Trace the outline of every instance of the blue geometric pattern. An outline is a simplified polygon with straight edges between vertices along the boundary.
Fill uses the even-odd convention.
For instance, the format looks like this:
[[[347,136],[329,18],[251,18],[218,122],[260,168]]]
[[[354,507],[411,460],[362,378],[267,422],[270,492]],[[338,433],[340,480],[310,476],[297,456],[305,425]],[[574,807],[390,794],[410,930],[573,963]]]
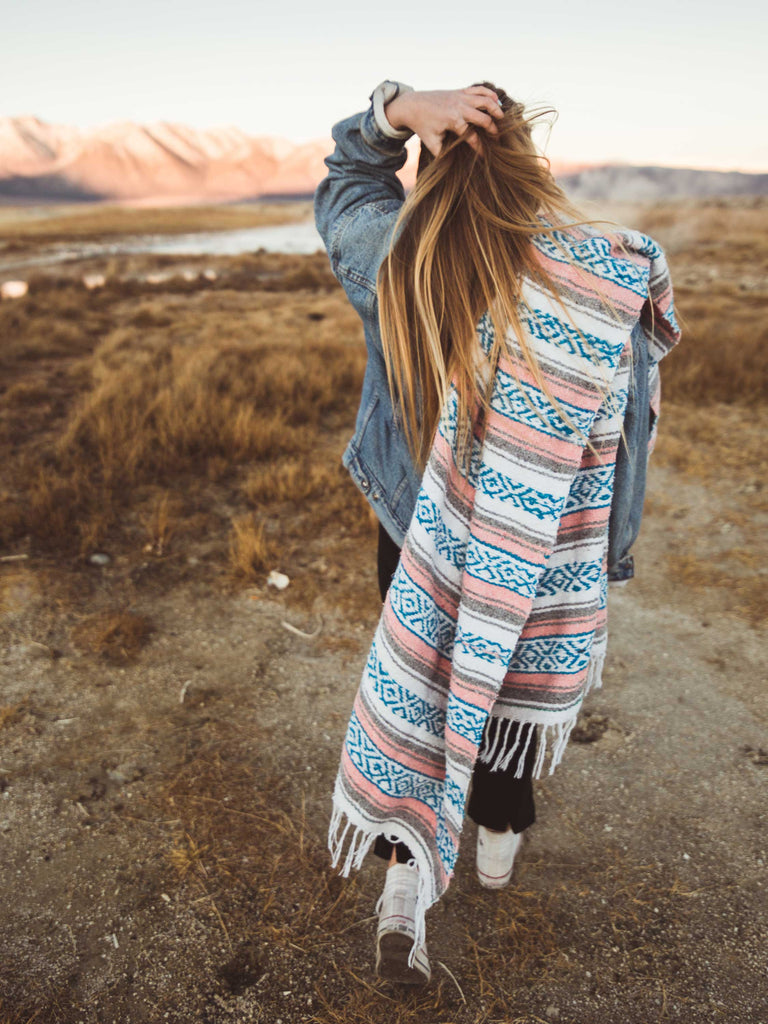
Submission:
[[[610,506],[612,498],[615,463],[610,465],[588,469],[584,469],[577,474],[571,486],[562,515],[566,515],[573,511],[580,511]]]
[[[536,583],[539,567],[507,552],[498,549],[471,536],[466,549],[466,571],[471,577],[503,588],[526,597],[534,597],[536,593]]]
[[[576,243],[560,230],[555,232],[535,236],[531,242],[548,258],[559,263],[570,263],[572,259],[585,269],[606,281],[610,281],[638,295],[647,296],[649,273],[647,267],[640,267],[625,258],[620,259],[611,254],[611,242],[603,236],[594,236]],[[648,236],[639,236],[643,242],[642,254],[653,258],[662,252]]]
[[[588,664],[594,633],[590,632],[567,638],[562,637],[552,638],[543,637],[519,640],[509,664],[510,671],[523,673],[567,675],[577,673]]]
[[[449,697],[446,724],[453,732],[479,745],[487,712],[469,704],[452,694]]]
[[[558,520],[566,498],[543,492],[521,483],[493,468],[485,465],[478,475],[477,488],[490,497],[502,500],[524,510],[540,520]]]
[[[346,748],[353,763],[360,773],[383,793],[389,796],[400,797],[415,797],[436,812],[440,809],[445,785],[438,780],[431,779],[404,766],[390,756],[382,753],[369,739],[354,711],[350,718],[345,743]]]
[[[497,385],[491,398],[491,408],[498,414],[517,423],[521,423],[535,430],[549,435],[568,439],[577,435],[577,427],[583,434],[587,434],[594,417],[593,411],[580,408],[564,401],[558,403],[575,425],[569,424],[562,416],[560,412],[538,388],[518,381],[500,368],[497,372]]]
[[[602,574],[600,581],[600,597],[598,606],[600,610],[604,610],[607,604],[608,584],[608,579],[607,574]]]
[[[508,647],[459,627],[456,629],[455,645],[468,651],[475,657],[490,664],[507,664],[512,652]]]
[[[597,362],[596,355],[603,362],[612,360],[617,344],[583,331],[579,333],[573,325],[563,321],[549,312],[534,308],[528,313],[524,313],[521,319],[532,336],[541,341],[549,342],[574,354],[593,362]]]
[[[436,605],[435,601],[410,579],[401,564],[396,571],[389,589],[390,602],[393,611],[406,630],[414,634],[428,646],[450,658],[453,650],[453,638],[456,621],[446,614]]]
[[[454,843],[445,825],[444,821],[440,820],[438,824],[436,835],[436,845],[442,866],[449,875],[453,873],[458,855],[458,848]]]
[[[366,672],[372,686],[373,691],[387,710],[408,723],[438,737],[444,735],[446,717],[444,711],[438,706],[417,696],[396,682],[384,667],[379,657],[375,638],[370,650],[366,668]]]
[[[602,578],[602,565],[600,561],[568,563],[545,569],[542,575],[537,588],[537,596],[554,596],[567,593],[580,593],[591,589]]]
[[[447,775],[445,782],[446,799],[457,811],[457,818],[461,818],[464,810],[465,796],[464,790]]]
[[[422,489],[417,500],[415,515],[416,520],[424,529],[427,535],[431,537],[437,554],[458,570],[463,569],[465,557],[465,542],[456,537],[445,523],[439,509],[426,492]]]

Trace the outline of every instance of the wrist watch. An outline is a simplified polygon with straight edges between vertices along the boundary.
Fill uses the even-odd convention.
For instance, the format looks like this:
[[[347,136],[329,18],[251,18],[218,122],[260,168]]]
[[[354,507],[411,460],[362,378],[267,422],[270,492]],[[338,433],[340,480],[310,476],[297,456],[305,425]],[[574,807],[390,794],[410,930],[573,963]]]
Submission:
[[[372,102],[375,121],[377,126],[382,133],[389,138],[405,141],[415,133],[410,129],[396,129],[391,125],[386,116],[384,109],[385,105],[398,96],[406,92],[414,91],[412,86],[390,80],[384,80],[374,89],[369,98]]]

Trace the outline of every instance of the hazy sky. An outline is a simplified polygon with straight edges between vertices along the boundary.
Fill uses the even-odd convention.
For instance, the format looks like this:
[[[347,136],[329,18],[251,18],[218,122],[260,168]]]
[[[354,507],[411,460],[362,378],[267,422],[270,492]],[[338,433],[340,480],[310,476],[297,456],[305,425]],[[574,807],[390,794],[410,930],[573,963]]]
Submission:
[[[180,121],[201,128],[231,123],[252,134],[280,135],[297,140],[328,136],[332,122],[364,108],[373,87],[386,76],[421,88],[457,88],[481,79],[493,80],[522,101],[553,105],[560,113],[546,150],[555,160],[608,160],[768,171],[766,45],[768,41],[766,5],[755,0],[635,0],[589,0],[534,0],[486,4],[390,0],[385,4],[329,0],[306,2],[238,0],[134,0],[112,4],[104,0],[0,0],[0,115],[34,114],[45,120],[90,127],[115,120]]]

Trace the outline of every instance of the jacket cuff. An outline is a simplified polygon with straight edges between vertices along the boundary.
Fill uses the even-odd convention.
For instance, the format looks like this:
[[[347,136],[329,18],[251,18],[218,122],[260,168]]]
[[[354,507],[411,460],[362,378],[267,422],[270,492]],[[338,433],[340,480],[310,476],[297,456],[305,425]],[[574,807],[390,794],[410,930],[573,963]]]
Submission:
[[[395,129],[389,122],[384,111],[384,105],[378,96],[378,103],[373,93],[371,97],[372,102],[362,119],[360,128],[362,137],[367,144],[378,150],[387,154],[395,154],[402,150],[404,143],[415,133],[409,129]],[[400,92],[411,91],[411,87],[400,85]]]

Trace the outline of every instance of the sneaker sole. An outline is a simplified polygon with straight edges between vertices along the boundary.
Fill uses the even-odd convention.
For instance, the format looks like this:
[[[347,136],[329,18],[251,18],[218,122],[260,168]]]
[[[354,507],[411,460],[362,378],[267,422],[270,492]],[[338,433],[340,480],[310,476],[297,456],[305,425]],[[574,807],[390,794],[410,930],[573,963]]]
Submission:
[[[376,967],[376,974],[383,979],[395,983],[411,985],[423,985],[429,982],[430,978],[429,967],[417,956],[413,967],[408,967],[408,960],[413,943],[412,939],[407,935],[393,932],[382,935],[379,939],[377,947],[378,951]]]
[[[498,878],[482,875],[478,871],[477,874],[478,880],[481,886],[489,890],[505,888],[510,884],[512,877],[512,871],[510,871],[508,875]]]

